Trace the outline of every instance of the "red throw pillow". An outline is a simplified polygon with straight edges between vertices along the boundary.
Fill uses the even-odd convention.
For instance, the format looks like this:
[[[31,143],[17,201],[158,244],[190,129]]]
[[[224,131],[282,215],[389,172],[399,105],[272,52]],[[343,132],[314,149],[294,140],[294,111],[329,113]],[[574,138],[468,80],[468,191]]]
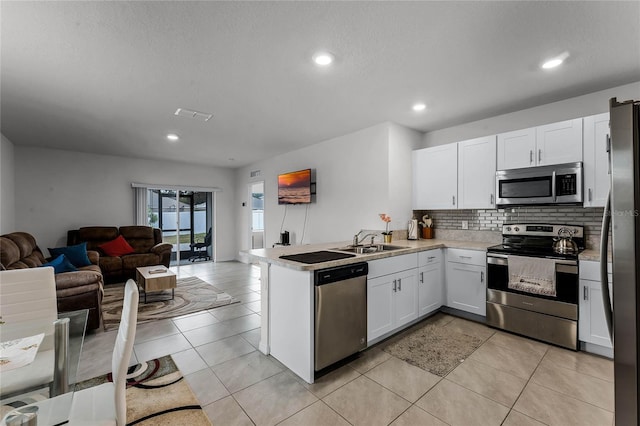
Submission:
[[[120,235],[115,239],[99,246],[100,249],[108,256],[116,257],[136,252],[128,243],[124,238],[124,237]]]

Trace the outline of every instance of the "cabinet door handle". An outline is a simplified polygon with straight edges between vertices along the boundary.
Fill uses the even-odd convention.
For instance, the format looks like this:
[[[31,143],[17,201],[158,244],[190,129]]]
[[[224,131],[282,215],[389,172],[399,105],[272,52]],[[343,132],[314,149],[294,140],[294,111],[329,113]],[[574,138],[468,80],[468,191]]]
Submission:
[[[424,283],[424,272],[420,272],[420,282],[423,283]]]
[[[480,271],[480,279],[481,277],[480,282],[483,283],[484,283],[484,272],[482,271]]]
[[[587,285],[586,287],[585,285],[583,288],[583,300],[589,300],[588,289]]]
[[[460,255],[458,256],[462,259],[470,259],[473,257],[469,256]]]
[[[435,259],[437,257],[433,256],[429,256],[428,259],[429,260]]]
[[[393,280],[393,292],[396,292],[397,290],[397,280]]]
[[[588,201],[591,202],[592,200],[592,189],[590,188],[588,188]]]
[[[494,203],[494,194],[490,194],[490,205],[493,205]]]
[[[530,164],[533,164],[533,150],[530,150]]]
[[[398,291],[401,291],[401,279],[398,279]]]
[[[455,202],[455,196],[452,196],[452,205],[456,206],[455,205],[456,203]]]
[[[608,173],[610,176],[611,172],[611,142],[610,135],[607,134],[606,137],[606,150],[608,157],[607,165],[608,167]]]
[[[541,163],[542,161],[542,149],[539,149],[538,152],[538,163]]]

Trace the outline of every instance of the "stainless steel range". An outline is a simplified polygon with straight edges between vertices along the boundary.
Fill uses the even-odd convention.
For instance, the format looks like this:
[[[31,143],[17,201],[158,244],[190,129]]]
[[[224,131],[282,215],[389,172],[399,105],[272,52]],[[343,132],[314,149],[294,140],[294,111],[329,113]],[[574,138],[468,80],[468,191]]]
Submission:
[[[584,227],[576,225],[538,224],[504,224],[502,234],[503,244],[487,248],[487,324],[491,326],[575,350],[578,350],[578,294],[579,290],[578,259],[579,252],[584,249]]]

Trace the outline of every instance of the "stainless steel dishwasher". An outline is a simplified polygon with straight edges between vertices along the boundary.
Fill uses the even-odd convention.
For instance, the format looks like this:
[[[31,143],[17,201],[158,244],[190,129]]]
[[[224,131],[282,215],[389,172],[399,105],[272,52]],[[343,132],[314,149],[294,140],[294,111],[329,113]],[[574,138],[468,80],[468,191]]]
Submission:
[[[315,371],[318,371],[357,352],[366,348],[367,342],[367,282],[368,266],[367,262],[362,262],[339,267],[317,270],[314,275],[315,285]]]

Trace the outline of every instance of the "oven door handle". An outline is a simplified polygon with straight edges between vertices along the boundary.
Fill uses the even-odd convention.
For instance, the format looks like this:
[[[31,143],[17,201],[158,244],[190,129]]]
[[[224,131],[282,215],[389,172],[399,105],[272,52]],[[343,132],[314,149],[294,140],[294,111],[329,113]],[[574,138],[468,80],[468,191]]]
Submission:
[[[492,254],[487,255],[487,264],[504,265],[508,265],[508,255],[502,254],[490,253]],[[554,263],[557,265],[577,266],[578,262],[573,260],[569,260],[553,259]]]
[[[496,256],[490,255],[492,256],[487,256],[487,264],[502,265],[506,266],[507,264],[508,266],[508,260],[506,254],[505,256],[501,255]]]

